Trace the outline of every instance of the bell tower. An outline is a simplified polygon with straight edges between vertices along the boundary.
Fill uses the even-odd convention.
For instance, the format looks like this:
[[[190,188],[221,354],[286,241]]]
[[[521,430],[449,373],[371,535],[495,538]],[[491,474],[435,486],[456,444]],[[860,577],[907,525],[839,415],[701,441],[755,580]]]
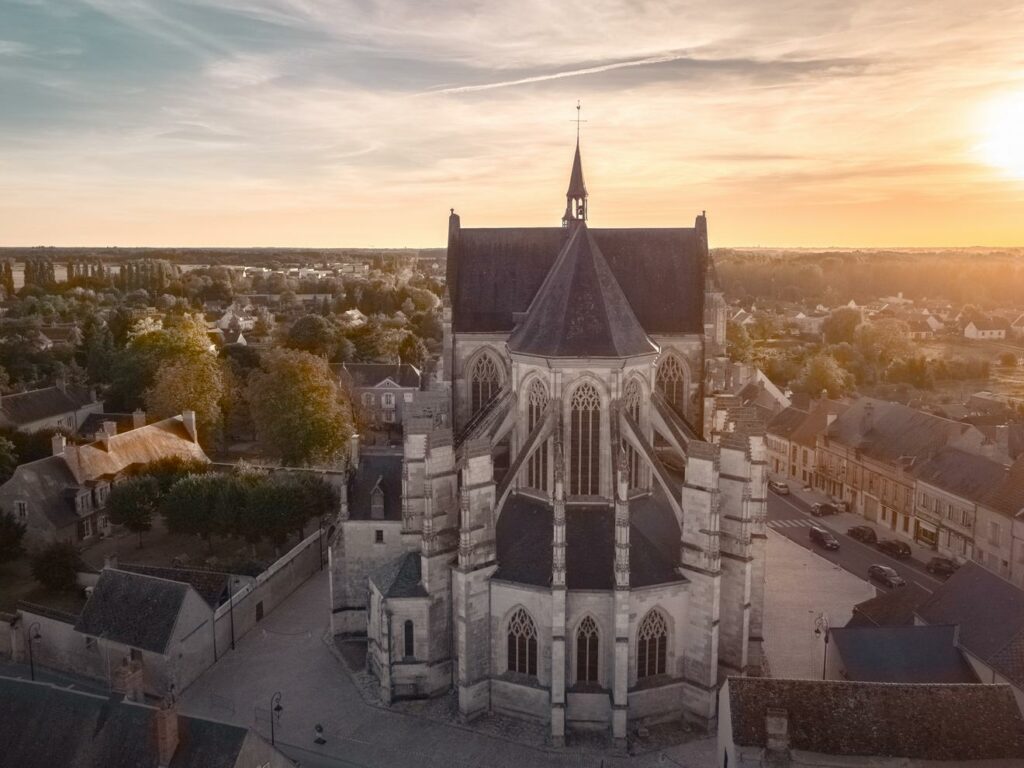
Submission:
[[[566,194],[567,202],[566,208],[562,221],[564,228],[573,224],[586,222],[587,216],[587,192],[583,176],[579,140],[579,126],[582,121],[579,116],[581,107],[578,101],[577,108],[577,140],[568,189]]]

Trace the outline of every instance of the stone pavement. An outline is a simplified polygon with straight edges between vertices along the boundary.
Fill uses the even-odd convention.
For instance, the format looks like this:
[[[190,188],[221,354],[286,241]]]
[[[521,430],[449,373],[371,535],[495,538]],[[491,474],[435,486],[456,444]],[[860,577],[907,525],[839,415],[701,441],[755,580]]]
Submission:
[[[824,612],[832,628],[844,626],[850,619],[855,604],[875,596],[876,590],[867,582],[822,558],[814,552],[769,529],[768,534],[764,635],[764,651],[768,660],[770,676],[780,678],[821,679],[824,648],[823,640],[814,634],[816,616]]]
[[[342,664],[323,641],[328,625],[327,572],[314,576],[244,638],[233,653],[229,653],[182,694],[181,709],[189,714],[255,727],[261,733],[269,737],[271,698],[279,690],[282,709],[274,731],[286,752],[301,759],[304,765],[343,766],[413,766],[417,768],[489,766],[487,768],[634,766],[674,765],[692,768],[715,765],[715,744],[713,736],[635,756],[593,752],[591,743],[556,750],[529,744],[531,734],[517,734],[514,729],[535,730],[535,726],[513,720],[502,721],[500,735],[366,703]],[[313,744],[315,724],[322,724],[327,744],[320,748]],[[526,744],[509,740],[524,735]]]

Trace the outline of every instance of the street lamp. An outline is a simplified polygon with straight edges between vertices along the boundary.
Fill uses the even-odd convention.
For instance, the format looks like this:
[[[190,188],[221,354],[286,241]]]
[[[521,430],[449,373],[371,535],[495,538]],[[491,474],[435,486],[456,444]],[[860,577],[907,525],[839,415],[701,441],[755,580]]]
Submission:
[[[829,630],[830,626],[828,617],[826,613],[822,612],[815,619],[814,625],[815,625],[814,633],[817,638],[823,636],[824,640],[824,649],[822,671],[822,680],[825,680],[826,676],[827,659],[829,639]]]
[[[273,747],[275,744],[275,726],[274,722],[275,718],[283,709],[280,702],[282,695],[280,691],[274,693],[271,699],[270,717],[271,731],[271,742]]]
[[[42,637],[39,631],[40,623],[37,621],[31,624],[28,629],[28,644],[30,667],[30,677],[33,682],[35,680],[34,671],[34,658],[33,649],[34,641]]]

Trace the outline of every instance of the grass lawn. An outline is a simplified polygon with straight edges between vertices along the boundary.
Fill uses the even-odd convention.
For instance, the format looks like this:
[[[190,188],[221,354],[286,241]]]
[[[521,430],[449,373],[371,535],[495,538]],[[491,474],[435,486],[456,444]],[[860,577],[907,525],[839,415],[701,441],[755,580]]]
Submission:
[[[13,612],[19,602],[25,601],[76,614],[80,612],[85,603],[84,593],[79,589],[65,593],[49,591],[36,582],[32,575],[28,557],[22,557],[16,560],[0,566],[0,611]]]

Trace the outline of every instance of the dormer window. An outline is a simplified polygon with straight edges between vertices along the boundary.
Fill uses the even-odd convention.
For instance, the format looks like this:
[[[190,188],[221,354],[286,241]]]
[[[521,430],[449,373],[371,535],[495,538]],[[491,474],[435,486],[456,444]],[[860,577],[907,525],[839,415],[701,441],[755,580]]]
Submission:
[[[384,519],[384,493],[381,487],[382,476],[377,481],[371,492],[370,505],[370,511],[371,519],[378,520]]]

